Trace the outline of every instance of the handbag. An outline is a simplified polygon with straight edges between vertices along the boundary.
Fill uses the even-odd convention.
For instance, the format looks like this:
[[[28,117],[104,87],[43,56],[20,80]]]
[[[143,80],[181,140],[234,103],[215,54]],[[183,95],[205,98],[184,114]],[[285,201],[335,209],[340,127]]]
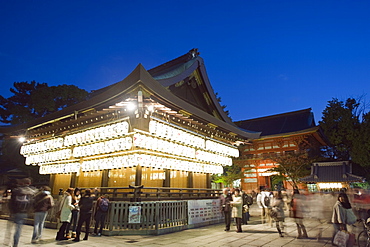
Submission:
[[[355,242],[356,242],[355,238],[355,234],[353,233],[349,233],[349,238],[347,242],[347,246],[346,244],[347,247],[351,247],[355,246]]]
[[[343,230],[341,230],[337,232],[334,238],[333,243],[339,247],[345,247],[347,246],[347,242],[349,238],[349,233]]]
[[[61,213],[64,203],[66,199],[66,197],[64,197],[62,202],[59,207],[60,208],[56,213],[56,218],[60,219],[61,217]]]
[[[348,208],[350,209],[345,209],[346,213],[346,224],[351,225],[353,225],[355,222],[356,224],[357,218],[353,212],[352,208]]]

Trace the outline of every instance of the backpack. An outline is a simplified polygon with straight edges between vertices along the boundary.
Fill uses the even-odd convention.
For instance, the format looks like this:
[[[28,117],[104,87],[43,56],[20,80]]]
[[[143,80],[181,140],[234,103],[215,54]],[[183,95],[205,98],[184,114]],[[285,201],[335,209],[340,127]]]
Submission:
[[[253,199],[250,195],[246,195],[246,199],[245,197],[248,206],[252,205],[253,203]]]
[[[107,212],[109,207],[109,203],[107,199],[105,198],[101,198],[101,200],[99,204],[99,207],[101,211],[106,212]]]
[[[264,204],[266,207],[270,207],[270,197],[269,196],[265,196],[264,199]]]
[[[270,217],[274,219],[276,219],[278,215],[278,209],[276,207],[272,207],[272,208],[269,213]]]
[[[16,192],[14,194],[14,206],[13,210],[18,213],[26,213],[32,208],[33,204],[33,194],[29,191],[28,191],[24,188],[18,188]]]

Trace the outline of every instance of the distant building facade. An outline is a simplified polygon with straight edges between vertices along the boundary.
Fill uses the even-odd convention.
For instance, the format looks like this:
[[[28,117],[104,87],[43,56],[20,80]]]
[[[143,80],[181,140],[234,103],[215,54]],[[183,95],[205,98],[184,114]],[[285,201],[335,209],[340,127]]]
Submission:
[[[280,187],[291,189],[290,185],[286,182],[283,184],[274,184],[272,179],[275,174],[267,170],[279,165],[269,158],[273,155],[282,155],[286,153],[295,152],[302,149],[311,154],[319,153],[320,147],[327,145],[326,139],[319,126],[315,125],[313,113],[310,108],[302,110],[242,121],[235,122],[237,126],[243,129],[249,129],[253,131],[261,132],[260,138],[253,140],[251,144],[240,146],[241,156],[233,161],[241,166],[245,177],[241,180],[241,186],[243,190],[253,190],[261,187],[273,189]]]
[[[309,191],[311,192],[324,191],[339,191],[342,189],[349,189],[351,183],[364,182],[366,178],[352,174],[352,164],[348,161],[337,161],[335,162],[316,162],[312,164],[311,169],[311,174],[301,179],[301,182],[306,183]]]

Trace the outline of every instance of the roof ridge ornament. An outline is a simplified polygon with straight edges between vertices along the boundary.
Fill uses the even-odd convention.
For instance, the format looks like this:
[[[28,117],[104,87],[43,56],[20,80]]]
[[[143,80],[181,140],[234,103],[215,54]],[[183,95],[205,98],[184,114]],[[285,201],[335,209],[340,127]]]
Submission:
[[[200,52],[198,52],[198,48],[194,48],[188,52],[192,55],[192,58],[194,58],[198,56],[199,56]]]

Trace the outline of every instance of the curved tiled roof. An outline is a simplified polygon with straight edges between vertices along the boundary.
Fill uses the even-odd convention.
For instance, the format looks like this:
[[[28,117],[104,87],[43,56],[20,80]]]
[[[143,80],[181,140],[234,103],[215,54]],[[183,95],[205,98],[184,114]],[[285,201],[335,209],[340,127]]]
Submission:
[[[151,92],[154,96],[172,106],[178,110],[184,110],[188,112],[207,123],[211,123],[223,129],[236,134],[247,139],[254,139],[259,137],[260,133],[246,130],[242,130],[235,126],[223,111],[213,92],[206,73],[203,61],[192,49],[190,52],[180,57],[160,66],[148,71],[140,64],[123,80],[94,92],[91,98],[87,100],[53,113],[41,118],[33,120],[24,124],[0,129],[0,133],[5,133],[29,128],[72,116],[78,112],[82,112],[97,107],[108,106],[113,103],[122,101],[123,98],[136,87],[142,87]],[[172,85],[186,78],[197,69],[199,71],[205,85],[204,91],[206,89],[213,103],[209,106],[217,110],[221,119],[197,107],[189,102],[185,99],[179,97],[166,88],[165,85]],[[179,70],[181,63],[191,65],[186,66]],[[156,81],[154,77],[162,77],[163,79]],[[172,77],[169,76],[173,70]]]
[[[238,126],[243,129],[248,129],[248,130],[261,132],[261,136],[266,136],[279,134],[286,133],[296,132],[312,128],[316,126],[314,120],[313,114],[310,108],[302,110],[296,111],[264,117],[246,120],[238,121],[234,123]]]

